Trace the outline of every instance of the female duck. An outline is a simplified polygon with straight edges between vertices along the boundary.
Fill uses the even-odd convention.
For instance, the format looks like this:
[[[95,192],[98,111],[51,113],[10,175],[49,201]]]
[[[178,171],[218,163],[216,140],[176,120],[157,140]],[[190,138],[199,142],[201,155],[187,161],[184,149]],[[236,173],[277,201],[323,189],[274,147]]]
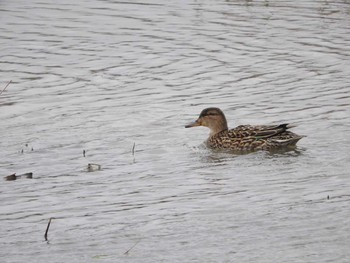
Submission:
[[[263,125],[259,126],[241,125],[233,129],[228,130],[227,122],[224,113],[218,108],[206,108],[201,113],[199,117],[196,121],[185,126],[187,128],[199,126],[204,126],[210,128],[210,135],[206,142],[208,146],[214,149],[226,149],[240,152],[244,152],[260,150],[274,150],[294,147],[299,140],[303,137],[286,130],[292,127],[288,124],[274,125]]]

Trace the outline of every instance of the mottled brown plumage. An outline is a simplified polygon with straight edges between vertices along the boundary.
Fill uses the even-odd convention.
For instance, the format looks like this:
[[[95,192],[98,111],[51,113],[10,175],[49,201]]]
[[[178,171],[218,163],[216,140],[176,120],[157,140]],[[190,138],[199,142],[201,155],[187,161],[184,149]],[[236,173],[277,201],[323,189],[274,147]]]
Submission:
[[[208,146],[214,149],[227,149],[239,152],[246,152],[260,150],[274,150],[294,147],[299,140],[303,137],[291,132],[286,129],[291,128],[291,126],[287,124],[275,125],[262,125],[258,126],[246,125],[241,125],[229,130],[228,128],[226,119],[224,113],[218,108],[207,108],[202,111],[198,119],[194,122],[184,127],[188,128],[198,126],[203,126],[208,127],[211,131],[209,137],[206,142]]]

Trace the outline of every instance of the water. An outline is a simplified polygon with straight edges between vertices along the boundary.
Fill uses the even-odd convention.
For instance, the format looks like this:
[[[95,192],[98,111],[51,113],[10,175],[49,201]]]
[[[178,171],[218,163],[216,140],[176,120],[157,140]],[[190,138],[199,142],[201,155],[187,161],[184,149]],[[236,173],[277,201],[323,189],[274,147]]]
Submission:
[[[0,5],[1,36],[0,41],[0,91],[12,79],[12,84],[0,95],[0,176],[33,172],[33,179],[21,178],[15,181],[2,181],[0,185],[1,206],[0,211],[0,256],[3,262],[290,262],[349,262],[350,226],[349,222],[350,116],[350,62],[350,5],[348,1],[121,1],[2,1]],[[307,136],[299,142],[297,151],[275,154],[259,153],[237,156],[209,151],[200,146],[209,132],[204,128],[183,129],[185,124],[196,119],[202,108],[216,106],[223,109],[231,127],[241,124],[265,124],[288,122],[298,126],[292,131]],[[87,172],[88,163],[101,164],[101,171]],[[49,217],[54,217],[48,235],[48,242],[43,238]]]

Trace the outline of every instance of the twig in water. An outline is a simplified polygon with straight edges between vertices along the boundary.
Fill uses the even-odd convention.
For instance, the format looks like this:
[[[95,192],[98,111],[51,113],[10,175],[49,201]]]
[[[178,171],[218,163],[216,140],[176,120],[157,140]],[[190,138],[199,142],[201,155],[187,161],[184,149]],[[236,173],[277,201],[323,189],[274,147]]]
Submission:
[[[124,255],[126,255],[138,244],[141,240],[140,238],[136,243],[125,252],[124,251]]]
[[[49,229],[51,222],[52,219],[55,219],[53,218],[54,217],[50,218],[48,223],[46,231],[44,237],[45,237],[45,241],[48,241],[48,237],[47,239]]]
[[[10,80],[5,87],[0,93],[0,96],[2,94],[12,81],[13,80]]]
[[[136,143],[134,142],[132,149],[132,154],[134,157]]]

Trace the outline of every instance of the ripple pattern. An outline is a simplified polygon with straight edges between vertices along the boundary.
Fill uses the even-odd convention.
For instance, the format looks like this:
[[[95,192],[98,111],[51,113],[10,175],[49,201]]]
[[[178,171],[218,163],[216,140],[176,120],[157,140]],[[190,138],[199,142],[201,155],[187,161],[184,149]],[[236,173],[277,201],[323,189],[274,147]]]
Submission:
[[[87,1],[28,1],[21,0],[0,2],[0,92],[9,80],[13,81],[0,96],[0,176],[33,172],[33,179],[3,180],[0,186],[1,205],[0,210],[0,257],[5,263],[26,262],[262,262],[350,262],[349,208],[350,95],[350,4],[344,0],[328,1],[250,1],[246,0],[228,1]],[[205,129],[184,130],[183,125],[195,118],[207,106],[219,106],[227,114],[229,125],[289,122],[297,125],[295,132],[307,135],[300,143],[297,151],[280,154],[257,153],[239,156],[211,152],[200,146],[208,134]],[[50,217],[54,217],[49,233],[49,242],[44,242],[44,231]],[[101,171],[87,172],[88,162],[102,165]]]

